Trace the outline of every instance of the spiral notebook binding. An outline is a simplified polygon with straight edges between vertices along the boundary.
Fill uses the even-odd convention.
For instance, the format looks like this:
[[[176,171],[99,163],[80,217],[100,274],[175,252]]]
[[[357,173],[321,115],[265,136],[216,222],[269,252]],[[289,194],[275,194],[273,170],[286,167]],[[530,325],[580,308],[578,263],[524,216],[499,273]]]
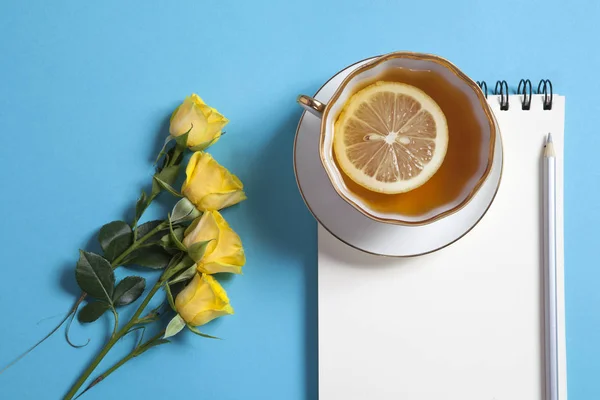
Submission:
[[[547,79],[541,79],[538,85],[537,93],[540,94],[544,93],[543,109],[546,110],[551,110],[552,108],[553,94],[553,90],[551,81]],[[543,92],[540,91],[540,88],[542,88]],[[549,90],[549,96],[548,93],[548,88]]]
[[[523,96],[521,103],[521,110],[530,110],[533,92],[532,82],[528,79],[521,79],[516,90],[515,94]],[[543,94],[543,110],[551,110],[553,102],[553,91],[552,82],[548,79],[541,79],[537,88],[536,94]],[[509,95],[510,93],[508,83],[504,80],[497,80],[494,90],[494,94],[500,96],[500,110],[505,111],[509,110]],[[477,83],[487,99],[488,96],[488,87],[486,81],[477,81]]]
[[[518,86],[517,94],[523,95],[522,106],[522,110],[530,110],[532,94],[532,85],[530,79],[521,79]]]
[[[487,84],[485,81],[478,81],[476,82],[484,94],[486,99],[487,99],[488,95],[488,91]]]
[[[509,91],[507,82],[505,80],[499,81],[501,80],[497,81],[495,86],[494,93],[496,95],[500,95],[500,110],[505,111],[509,110]]]

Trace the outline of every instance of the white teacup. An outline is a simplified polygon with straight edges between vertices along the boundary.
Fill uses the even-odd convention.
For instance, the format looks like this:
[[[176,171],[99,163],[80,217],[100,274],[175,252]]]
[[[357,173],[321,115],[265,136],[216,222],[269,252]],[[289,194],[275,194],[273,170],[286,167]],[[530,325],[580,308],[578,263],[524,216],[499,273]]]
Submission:
[[[333,187],[343,199],[369,218],[382,222],[403,225],[420,225],[427,224],[454,213],[466,205],[475,195],[487,177],[492,167],[495,141],[499,131],[492,111],[478,85],[447,60],[434,55],[408,52],[396,52],[379,57],[353,71],[342,83],[326,105],[311,97],[303,95],[298,97],[298,102],[308,111],[321,118],[320,158]],[[473,157],[477,162],[477,168],[461,186],[460,194],[444,204],[439,205],[418,215],[412,215],[376,209],[349,190],[334,160],[333,153],[334,124],[345,103],[365,81],[373,81],[390,70],[399,68],[415,71],[434,71],[448,83],[452,92],[467,98],[470,109],[468,114],[474,118],[478,127],[477,136],[478,149],[472,154],[460,155],[456,145],[453,150],[449,145],[447,157],[450,151],[454,151],[453,157]],[[452,127],[449,127],[449,140],[452,144]]]

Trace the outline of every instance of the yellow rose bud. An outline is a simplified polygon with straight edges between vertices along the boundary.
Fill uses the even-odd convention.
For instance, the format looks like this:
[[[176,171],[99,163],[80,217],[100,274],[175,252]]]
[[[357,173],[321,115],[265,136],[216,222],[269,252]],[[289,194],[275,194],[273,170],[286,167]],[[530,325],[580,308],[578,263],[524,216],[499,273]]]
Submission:
[[[186,229],[183,244],[188,248],[195,243],[211,240],[206,247],[204,255],[202,259],[196,263],[199,272],[210,274],[226,272],[239,274],[246,260],[244,250],[240,238],[231,228],[218,211],[208,211],[198,218]]]
[[[177,296],[175,302],[175,307],[179,315],[189,324],[193,326],[198,326],[203,325],[212,320],[221,316],[234,313],[226,293],[222,286],[212,276],[204,274],[196,274],[192,280]]]
[[[193,94],[186,98],[182,104],[175,109],[170,118],[170,134],[174,137],[180,136],[189,131],[187,142],[187,146],[198,150],[202,150],[213,144],[220,138],[223,128],[229,121],[215,109],[205,104],[203,100],[196,94]]]
[[[216,161],[213,158],[210,154],[203,152],[196,152],[191,158],[186,168],[186,179],[181,189],[182,194],[195,204],[198,209],[202,211],[211,210],[219,210],[238,203],[246,199],[246,195],[243,191],[243,184],[239,179]]]

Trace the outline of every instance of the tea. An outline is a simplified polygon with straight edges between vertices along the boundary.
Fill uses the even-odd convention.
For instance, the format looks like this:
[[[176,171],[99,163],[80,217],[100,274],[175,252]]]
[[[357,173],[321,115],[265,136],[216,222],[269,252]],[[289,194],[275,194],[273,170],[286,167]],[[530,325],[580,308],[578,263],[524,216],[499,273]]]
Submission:
[[[464,197],[465,190],[469,188],[469,184],[481,166],[480,151],[483,139],[480,127],[467,95],[457,89],[438,72],[427,70],[411,70],[403,68],[392,68],[377,77],[363,81],[355,89],[355,93],[378,81],[399,82],[413,86],[423,91],[436,102],[446,117],[449,137],[447,150],[443,163],[434,175],[423,185],[409,192],[397,194],[384,194],[371,191],[356,183],[342,171],[335,156],[334,160],[342,176],[347,189],[374,210],[387,213],[397,213],[415,217],[425,215],[438,208],[454,202]]]

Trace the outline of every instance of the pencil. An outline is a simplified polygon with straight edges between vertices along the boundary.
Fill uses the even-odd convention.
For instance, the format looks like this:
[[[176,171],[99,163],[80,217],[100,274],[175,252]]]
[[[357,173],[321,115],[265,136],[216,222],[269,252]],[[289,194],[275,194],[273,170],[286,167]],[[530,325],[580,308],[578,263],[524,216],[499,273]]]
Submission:
[[[558,400],[558,374],[557,301],[556,245],[556,230],[555,226],[556,216],[555,188],[556,170],[556,160],[552,135],[548,134],[544,149],[543,164],[544,177],[543,182],[544,254],[544,305],[545,327],[545,365],[546,371],[545,378],[545,400]]]

